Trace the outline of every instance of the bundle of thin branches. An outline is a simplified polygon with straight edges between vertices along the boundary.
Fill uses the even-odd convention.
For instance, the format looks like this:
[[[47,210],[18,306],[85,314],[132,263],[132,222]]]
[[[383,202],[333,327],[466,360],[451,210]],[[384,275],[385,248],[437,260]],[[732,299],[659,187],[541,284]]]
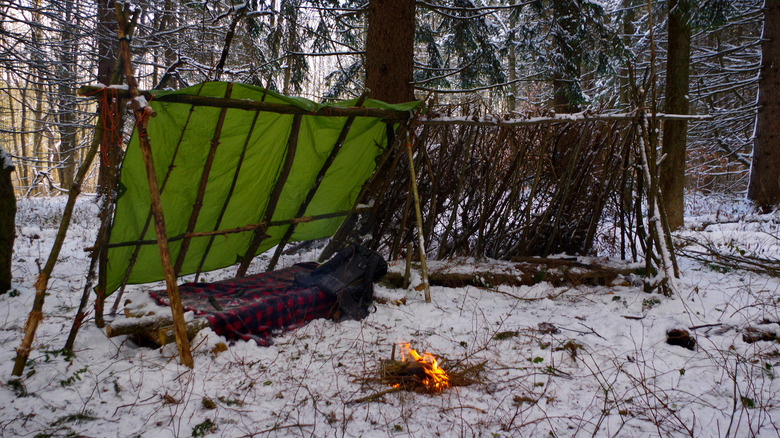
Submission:
[[[371,374],[357,378],[356,381],[362,384],[375,385],[381,385],[384,389],[351,401],[351,403],[359,403],[376,400],[387,394],[402,391],[408,391],[426,394],[432,394],[438,392],[423,383],[424,373],[422,366],[413,361],[399,361],[391,359],[389,360],[381,360],[378,366]],[[446,360],[442,365],[449,378],[449,386],[453,387],[460,386],[466,386],[477,383],[482,383],[480,377],[485,368],[486,362],[482,362],[475,364],[467,364],[460,362],[451,366],[446,365]]]
[[[739,269],[772,276],[780,276],[780,259],[759,257],[754,255],[742,254],[736,254],[722,250],[712,242],[708,241],[704,242],[691,238],[676,238],[685,243],[678,248],[678,254],[700,261],[713,268],[725,271],[735,269]]]
[[[391,386],[398,385],[406,390],[425,393],[434,392],[431,388],[422,383],[426,376],[424,369],[419,362],[411,361],[385,360],[380,363],[380,371],[375,379],[380,383]],[[441,367],[447,374],[450,386],[467,386],[476,383],[481,382],[478,378],[484,369],[485,361],[474,365],[467,365],[461,364],[450,367],[445,364]]]

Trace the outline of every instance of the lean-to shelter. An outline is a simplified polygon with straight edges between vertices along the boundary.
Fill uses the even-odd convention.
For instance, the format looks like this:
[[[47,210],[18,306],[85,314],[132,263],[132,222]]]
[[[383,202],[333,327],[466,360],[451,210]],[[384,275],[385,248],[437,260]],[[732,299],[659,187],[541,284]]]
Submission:
[[[392,105],[364,98],[325,105],[301,98],[287,97],[259,87],[238,83],[208,82],[175,91],[160,91],[147,98],[156,115],[148,120],[148,131],[167,229],[171,254],[177,276],[208,271],[246,261],[285,240],[301,241],[327,237],[335,232],[347,211],[353,208],[362,186],[375,170],[377,158],[385,151],[395,126],[409,117],[420,102]],[[137,132],[130,141],[121,169],[116,210],[110,231],[106,292],[111,293],[122,285],[152,282],[164,279],[154,228],[151,224],[150,196]],[[301,218],[334,215],[311,221]]]

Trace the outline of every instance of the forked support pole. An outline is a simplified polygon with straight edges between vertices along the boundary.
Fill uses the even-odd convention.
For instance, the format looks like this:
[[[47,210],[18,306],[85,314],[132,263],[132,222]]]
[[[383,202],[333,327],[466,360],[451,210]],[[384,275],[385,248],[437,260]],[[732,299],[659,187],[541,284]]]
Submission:
[[[190,368],[194,367],[189,341],[187,337],[183,309],[178,290],[177,281],[169,248],[166,227],[160,197],[160,192],[155,170],[147,129],[148,118],[154,113],[151,107],[144,105],[137,99],[138,91],[131,64],[129,43],[125,33],[128,24],[125,7],[121,3],[117,3],[116,8],[119,25],[120,53],[124,60],[125,74],[133,107],[133,112],[137,122],[137,133],[146,171],[152,211],[160,256],[173,318],[175,336],[181,363]]]

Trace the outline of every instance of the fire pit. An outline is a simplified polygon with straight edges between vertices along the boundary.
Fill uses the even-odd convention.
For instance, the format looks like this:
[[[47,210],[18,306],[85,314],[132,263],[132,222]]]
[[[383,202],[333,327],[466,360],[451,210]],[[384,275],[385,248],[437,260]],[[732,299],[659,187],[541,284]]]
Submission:
[[[392,387],[423,392],[441,392],[451,386],[450,377],[445,369],[439,365],[437,357],[428,352],[420,354],[415,350],[410,348],[410,343],[399,343],[401,354],[401,361],[391,359],[382,363],[381,374],[386,383]]]
[[[378,400],[385,395],[400,391],[409,391],[427,394],[438,394],[449,388],[457,386],[465,386],[480,382],[479,375],[484,368],[486,362],[482,362],[475,365],[469,365],[461,361],[450,362],[428,352],[419,353],[410,347],[410,343],[399,342],[400,360],[396,360],[396,346],[393,347],[393,352],[389,360],[381,360],[378,369],[369,376],[358,378],[357,381],[370,386],[378,384],[385,388],[366,396],[350,401],[350,403],[359,403]]]

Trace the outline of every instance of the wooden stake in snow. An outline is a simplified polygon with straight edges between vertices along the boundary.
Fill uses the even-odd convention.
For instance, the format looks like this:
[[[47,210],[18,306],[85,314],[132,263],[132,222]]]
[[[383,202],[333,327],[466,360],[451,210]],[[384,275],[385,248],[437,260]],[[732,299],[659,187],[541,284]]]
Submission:
[[[16,377],[21,376],[30,353],[32,344],[39,324],[43,317],[42,311],[49,280],[56,263],[67,233],[77,197],[80,193],[82,185],[93,160],[98,150],[99,142],[93,142],[85,157],[83,162],[69,191],[68,199],[65,207],[57,234],[46,264],[39,274],[35,285],[36,293],[34,303],[25,326],[25,334],[21,344],[18,348],[12,375]]]
[[[412,258],[413,246],[410,241],[407,245],[406,256],[406,260],[405,271],[403,279],[403,286],[402,284],[403,289],[407,289],[409,285],[410,281],[411,267]]]
[[[428,272],[425,253],[425,245],[423,231],[423,224],[421,216],[421,210],[416,181],[416,176],[414,164],[409,131],[406,132],[407,139],[406,146],[410,172],[410,181],[415,209],[417,225],[418,244],[419,248],[421,269],[424,291],[424,295],[426,303],[431,303],[430,290],[430,286],[428,276]]]
[[[183,311],[181,300],[178,292],[177,281],[169,249],[165,222],[160,197],[160,192],[156,176],[152,153],[147,131],[148,118],[153,115],[153,110],[146,103],[146,99],[138,96],[137,84],[133,75],[128,38],[125,32],[128,24],[125,8],[121,3],[117,3],[116,8],[119,25],[118,34],[120,42],[120,54],[124,60],[124,64],[126,80],[130,90],[133,112],[137,122],[136,126],[139,144],[144,160],[149,188],[151,208],[154,218],[154,223],[163,270],[172,311],[176,341],[182,364],[192,368],[194,364],[187,336]]]

